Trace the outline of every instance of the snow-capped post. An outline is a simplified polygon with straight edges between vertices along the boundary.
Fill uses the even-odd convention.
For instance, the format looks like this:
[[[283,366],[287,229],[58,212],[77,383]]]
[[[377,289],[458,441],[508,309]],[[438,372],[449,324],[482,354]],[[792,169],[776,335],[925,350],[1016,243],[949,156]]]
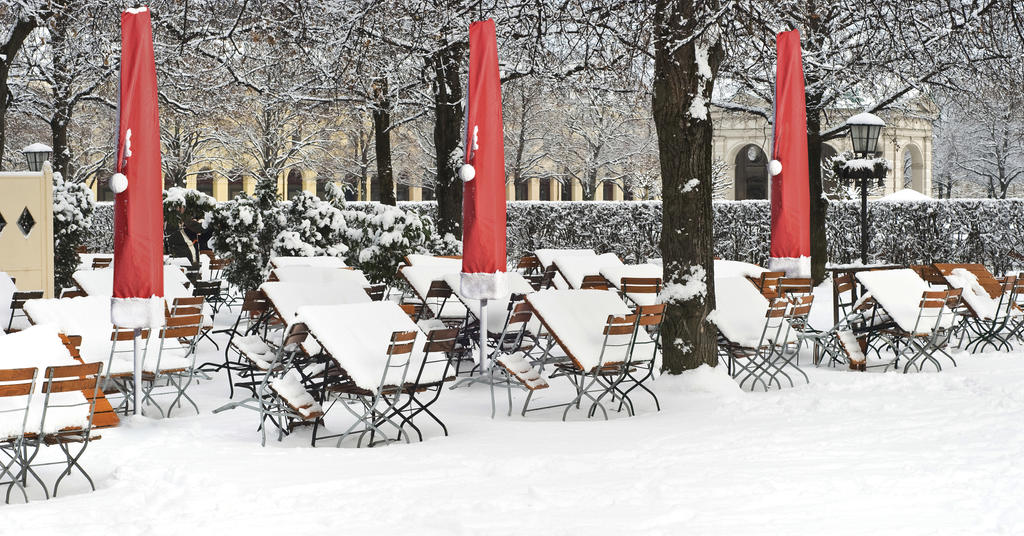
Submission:
[[[469,29],[469,63],[465,134],[465,162],[459,173],[464,183],[463,216],[463,258],[461,280],[461,293],[468,298],[480,300],[480,332],[479,365],[483,368],[488,367],[485,357],[487,336],[486,313],[487,300],[501,297],[506,291],[505,271],[507,267],[506,248],[506,215],[504,154],[500,79],[494,20],[472,22]]]
[[[114,204],[114,265],[111,321],[117,327],[134,329],[134,412],[139,415],[141,404],[140,390],[142,366],[140,350],[141,329],[162,326],[164,318],[163,283],[163,225],[160,139],[157,96],[157,84],[150,13],[147,7],[127,9],[121,15],[122,43],[116,155],[116,173],[124,177],[111,182],[122,192],[117,193]]]
[[[771,238],[769,268],[774,271],[783,271],[792,277],[809,277],[811,270],[810,247],[810,205],[806,105],[799,30],[792,30],[777,34],[777,64],[772,147],[772,160],[769,165],[771,175]]]

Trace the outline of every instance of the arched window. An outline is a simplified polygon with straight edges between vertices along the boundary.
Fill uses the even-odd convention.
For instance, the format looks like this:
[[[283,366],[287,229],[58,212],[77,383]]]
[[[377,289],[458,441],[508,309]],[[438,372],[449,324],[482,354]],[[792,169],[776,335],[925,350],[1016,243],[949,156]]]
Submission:
[[[213,173],[209,167],[205,167],[201,169],[196,178],[196,188],[198,191],[207,195],[213,196]]]
[[[560,201],[572,201],[572,183],[569,181],[560,182]]]
[[[544,201],[551,201],[551,188],[552,182],[550,178],[541,178],[539,181],[539,200]]]
[[[607,201],[611,201],[615,199],[615,190],[617,185],[611,181],[602,181],[602,194],[603,200]]]
[[[528,187],[528,179],[522,178],[515,184],[515,200],[529,200]]]
[[[244,176],[243,172],[234,169],[229,175],[227,189],[228,200],[231,200],[240,194],[244,192]]]
[[[302,191],[302,173],[298,168],[293,168],[289,170],[286,181],[286,193],[287,199],[292,199],[292,197]]]
[[[410,201],[410,185],[401,183],[396,185],[396,201]]]
[[[758,145],[750,144],[743,147],[737,154],[735,160],[735,168],[734,191],[736,200],[751,199],[767,199],[768,187],[767,157],[762,149]]]
[[[904,176],[903,180],[905,188],[910,188],[921,193],[930,194],[930,192],[925,191],[923,158],[921,152],[916,145],[910,144],[905,149],[902,163]]]

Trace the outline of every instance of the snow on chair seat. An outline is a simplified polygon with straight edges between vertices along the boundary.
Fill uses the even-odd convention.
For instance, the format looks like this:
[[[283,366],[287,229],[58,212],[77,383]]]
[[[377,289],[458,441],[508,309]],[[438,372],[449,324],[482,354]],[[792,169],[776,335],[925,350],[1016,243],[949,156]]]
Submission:
[[[337,268],[342,268],[347,266],[344,261],[340,258],[332,256],[315,256],[311,257],[289,256],[277,256],[271,258],[270,263],[272,268],[278,268],[288,266],[313,266]]]
[[[546,377],[542,373],[539,366],[533,366],[522,352],[518,352],[513,354],[502,354],[497,357],[496,362],[525,387],[531,391],[548,388],[549,384]]]
[[[323,409],[302,383],[298,371],[290,370],[282,376],[270,379],[268,385],[288,406],[292,411],[301,416],[303,420],[316,420],[324,415]]]

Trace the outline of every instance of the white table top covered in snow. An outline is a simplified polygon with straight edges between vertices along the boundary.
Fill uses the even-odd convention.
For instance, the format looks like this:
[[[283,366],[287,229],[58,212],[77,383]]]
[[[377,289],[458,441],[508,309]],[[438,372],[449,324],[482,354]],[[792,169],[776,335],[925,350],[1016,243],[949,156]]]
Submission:
[[[290,323],[296,315],[299,308],[304,306],[366,303],[372,301],[363,286],[355,281],[336,281],[330,284],[315,284],[300,282],[283,282],[279,281],[263,283],[260,288],[265,294],[282,319]]]
[[[923,292],[932,288],[911,269],[896,269],[856,272],[856,278],[864,287],[866,291],[904,331],[912,332],[918,319]],[[945,311],[940,321],[940,326],[948,328],[952,325],[952,315]],[[922,325],[918,327],[919,332],[929,331],[935,326],[926,319],[922,319]]]
[[[318,266],[296,265],[291,265],[273,269],[273,273],[280,282],[301,282],[313,284],[331,284],[335,282],[353,282],[364,287],[371,287],[370,283],[366,278],[362,271],[354,269]]]
[[[741,277],[751,277],[756,278],[768,270],[760,266],[753,264],[740,261],[726,260],[715,259],[714,262],[714,275],[716,279],[720,278]]]
[[[585,255],[581,256],[558,256],[554,259],[554,263],[568,284],[573,288],[579,288],[582,284],[585,277],[591,275],[599,275],[604,267],[621,267],[624,263],[614,254],[608,253],[592,256]]]
[[[648,264],[638,264],[632,265],[621,264],[601,267],[600,274],[614,286],[621,289],[623,278],[656,278],[661,279],[663,276],[663,270],[660,265]],[[639,305],[654,305],[657,301],[657,294],[646,294],[628,293],[629,298]]]
[[[403,276],[421,299],[425,299],[432,283],[436,281],[446,282],[446,275],[455,274],[457,277],[461,269],[461,261],[458,269],[452,270],[451,265],[441,264],[421,264],[404,266],[400,269]],[[444,303],[443,308],[433,299],[427,301],[427,305],[436,316],[439,310],[444,318],[464,317],[466,313],[466,307],[459,299],[453,296]]]
[[[537,249],[534,252],[543,267],[547,267],[553,264],[556,258],[563,256],[586,256],[593,257],[598,255],[591,249],[567,249],[547,248],[545,249]]]
[[[389,301],[356,304],[303,306],[299,308],[297,320],[305,323],[313,336],[324,350],[345,370],[358,387],[371,390],[376,389],[380,383],[387,366],[387,353],[392,333],[398,331],[417,331],[408,374],[404,380],[408,382],[414,380],[423,359],[423,348],[426,337],[398,305]],[[421,382],[425,383],[443,380],[444,365],[440,365],[424,371]],[[387,384],[396,385],[402,381],[400,369],[390,369]]]
[[[962,298],[977,316],[984,319],[993,319],[1005,312],[1000,311],[1000,305],[1006,306],[1008,302],[990,296],[987,290],[980,284],[976,275],[963,268],[955,268],[950,275],[943,276],[948,284],[954,288],[962,289]],[[1013,311],[1019,314],[1019,310]]]
[[[754,348],[759,346],[765,325],[769,302],[745,277],[739,276],[715,277],[715,290],[716,308],[708,317],[714,323],[725,338],[732,342],[745,347]],[[796,336],[792,329],[788,331],[787,342],[796,342]]]
[[[431,255],[419,254],[410,254],[405,257],[412,266],[425,266],[429,265],[446,267],[449,271],[460,272],[462,268],[462,259],[458,258],[440,257]]]
[[[605,338],[603,331],[609,315],[621,316],[630,314],[632,310],[613,292],[598,290],[543,290],[528,295],[526,299],[534,310],[536,315],[556,339],[563,351],[573,359],[582,370],[589,371],[603,363],[623,362],[627,348],[619,346],[609,347],[602,358],[602,350]],[[649,342],[650,338],[645,331],[639,331],[638,342]],[[622,342],[616,337],[612,337],[614,343]]]
[[[490,333],[500,333],[508,316],[508,305],[512,294],[529,294],[535,292],[529,282],[519,272],[506,272],[507,292],[503,299],[489,299],[487,309],[487,328]],[[449,273],[444,275],[444,280],[452,290],[454,295],[471,311],[474,316],[478,316],[481,301],[461,296],[461,273]]]
[[[27,432],[38,433],[41,428],[44,433],[52,433],[67,427],[84,427],[88,425],[89,407],[81,391],[51,394],[51,407],[46,414],[46,422],[41,422],[45,397],[43,393],[46,367],[80,364],[71,355],[60,339],[55,326],[31,326],[16,333],[0,337],[0,367],[7,369],[26,368],[37,368],[35,389],[29,405],[28,421],[25,426]],[[22,411],[9,412],[5,410],[25,408],[28,397],[0,397],[0,438],[9,437],[21,433],[24,415]],[[59,404],[73,407],[52,407]]]
[[[309,266],[334,267],[338,268],[347,266],[341,258],[330,256],[302,257],[295,256],[280,256],[271,258],[271,267],[278,268],[285,266],[292,266],[296,265]]]
[[[114,268],[95,269],[75,271],[71,279],[89,296],[100,296],[111,297],[113,293],[113,274]],[[189,297],[193,294],[183,284],[188,281],[186,277],[179,267],[170,265],[164,265],[164,297],[170,300],[181,297]]]

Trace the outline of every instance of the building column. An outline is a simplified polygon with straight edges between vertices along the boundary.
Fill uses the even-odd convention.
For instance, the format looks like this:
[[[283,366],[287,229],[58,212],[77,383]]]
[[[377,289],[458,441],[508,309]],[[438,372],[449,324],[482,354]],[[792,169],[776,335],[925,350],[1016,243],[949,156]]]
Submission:
[[[538,201],[540,198],[539,194],[540,188],[540,182],[538,178],[532,178],[528,180],[528,187],[527,191],[528,195],[528,200],[533,201]]]
[[[256,181],[254,177],[248,174],[243,177],[243,191],[248,195],[253,196],[255,192]]]
[[[317,185],[315,176],[307,178],[303,176],[302,183],[302,190],[309,193],[314,196],[317,195]]]
[[[409,186],[409,201],[422,201],[422,187],[414,186]]]
[[[515,201],[515,183],[506,183],[506,189],[505,187],[506,195],[506,201]]]
[[[213,179],[213,197],[218,201],[226,201],[228,197],[228,181],[226,177],[217,174]]]
[[[571,180],[571,199],[574,201],[580,201],[583,199],[583,195],[582,186],[580,182],[576,180]]]
[[[619,201],[624,201],[624,179],[620,179],[615,182],[617,186],[614,191],[614,200]]]
[[[186,188],[191,189],[197,189],[197,176],[193,175],[186,176]]]

